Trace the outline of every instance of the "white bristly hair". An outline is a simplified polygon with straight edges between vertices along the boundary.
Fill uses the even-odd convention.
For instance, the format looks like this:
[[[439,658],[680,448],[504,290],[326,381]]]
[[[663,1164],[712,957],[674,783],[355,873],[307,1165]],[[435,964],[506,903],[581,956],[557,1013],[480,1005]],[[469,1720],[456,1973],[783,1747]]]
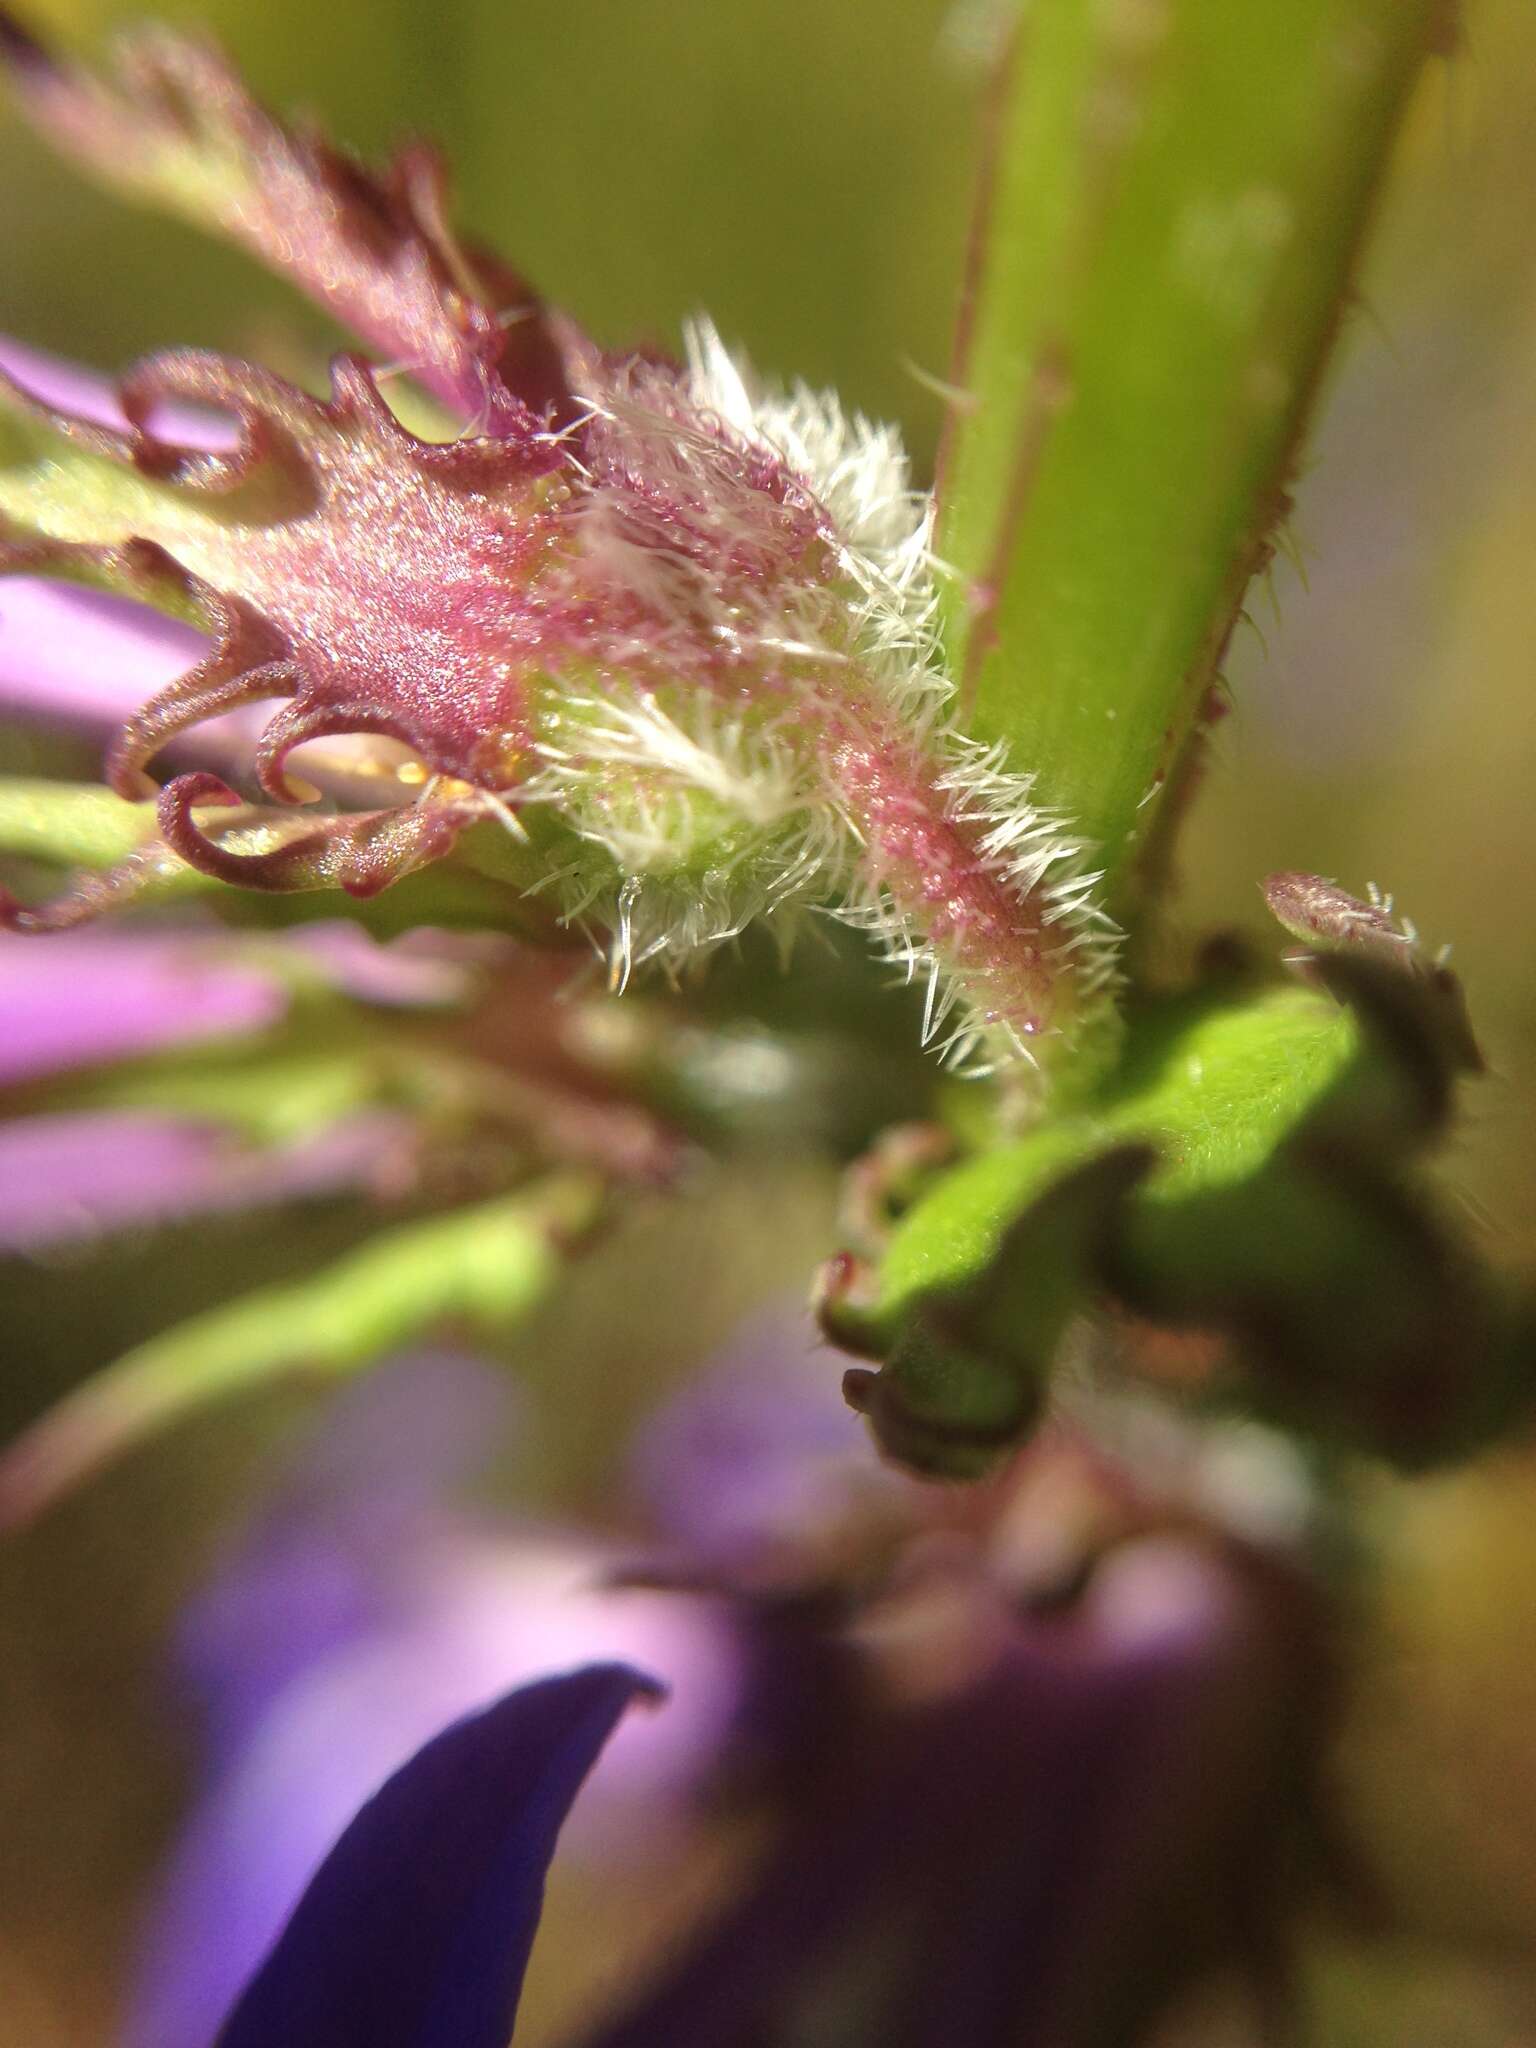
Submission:
[[[1016,1032],[975,1008],[885,886],[861,873],[859,830],[840,804],[802,730],[757,713],[745,718],[704,691],[684,715],[662,707],[649,690],[613,696],[610,677],[600,699],[575,677],[541,747],[542,767],[523,795],[556,804],[605,861],[577,862],[553,877],[571,921],[600,918],[610,929],[610,979],[620,987],[642,961],[667,963],[819,899],[833,915],[868,932],[905,979],[926,982],[924,1038],[972,1072],[1035,1054]],[[731,645],[859,670],[860,686],[882,699],[898,724],[933,750],[947,819],[965,825],[987,871],[1019,894],[1037,894],[1062,937],[1056,952],[1086,997],[1113,983],[1117,932],[1097,902],[1084,847],[1060,817],[1033,802],[1032,779],[1007,768],[1001,748],[984,748],[949,726],[954,686],[943,667],[931,495],[914,489],[898,432],[845,411],[833,393],[763,385],[703,318],[688,326],[682,400],[709,424],[697,432],[620,387],[594,396],[593,413],[631,436],[682,503],[707,500],[721,457],[718,427],[735,443],[770,451],[816,501],[844,607],[833,645],[823,629],[825,594],[766,593],[761,613],[717,618],[712,630]],[[709,610],[699,569],[635,541],[597,492],[583,518],[585,561],[654,603],[671,577]],[[681,873],[678,825],[688,795],[708,798],[740,827],[717,864]],[[592,800],[598,779],[626,792],[622,802]]]

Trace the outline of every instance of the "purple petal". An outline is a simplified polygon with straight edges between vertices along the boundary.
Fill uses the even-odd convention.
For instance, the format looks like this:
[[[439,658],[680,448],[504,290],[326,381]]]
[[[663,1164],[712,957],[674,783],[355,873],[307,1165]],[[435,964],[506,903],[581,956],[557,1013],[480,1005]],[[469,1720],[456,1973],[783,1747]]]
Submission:
[[[767,1552],[806,1542],[873,1496],[910,1495],[914,1483],[880,1459],[867,1433],[848,1429],[848,1408],[841,1392],[841,1369],[805,1310],[798,1306],[753,1319],[698,1377],[660,1407],[638,1436],[629,1474],[650,1522],[676,1539],[686,1553],[720,1563],[761,1559]]]
[[[27,1251],[128,1226],[330,1192],[363,1182],[400,1135],[400,1121],[384,1115],[354,1117],[299,1145],[277,1149],[241,1148],[221,1128],[149,1112],[115,1111],[27,1117],[0,1126],[0,1252]]]
[[[285,1007],[285,994],[275,975],[233,963],[230,953],[174,934],[58,934],[45,940],[0,934],[0,1008],[6,1027],[0,1038],[0,1084],[10,1084],[48,1072],[138,1055],[190,1038],[259,1031],[275,1022]]]
[[[674,1702],[663,1717],[640,1717],[619,1731],[572,1826],[575,1853],[611,1859],[649,1849],[722,1741],[738,1700],[737,1643],[709,1603],[662,1594],[603,1589],[601,1554],[542,1531],[471,1540],[440,1511],[436,1522],[381,1503],[381,1527],[341,1510],[327,1520],[318,1501],[298,1513],[299,1528],[261,1525],[265,1558],[240,1560],[197,1618],[191,1680],[213,1708],[216,1776],[184,1831],[150,1912],[124,2041],[132,2048],[203,2048],[218,2016],[269,1943],[345,1820],[435,1727],[507,1688],[595,1656],[642,1665],[664,1678]],[[306,1637],[311,1655],[297,1671],[286,1629]]]
[[[628,1703],[654,1686],[631,1668],[594,1666],[514,1692],[477,1716],[456,1723],[416,1755],[355,1817],[306,1892],[276,1948],[243,1996],[219,2039],[219,2048],[506,2048],[542,1903],[545,1873],[569,1806]]]
[[[189,627],[122,598],[28,576],[0,579],[0,708],[50,718],[116,725],[204,657],[210,642]],[[0,370],[28,392],[73,416],[119,428],[127,424],[112,379],[0,337]],[[219,449],[231,447],[237,438],[232,422],[206,410],[176,404],[161,408],[153,423],[164,438],[192,447]]]
[[[79,587],[28,576],[0,578],[0,708],[37,718],[112,726],[127,720],[139,707],[194,666],[208,652],[209,640],[189,627],[131,601]]]
[[[0,372],[14,380],[17,385],[56,409],[90,421],[120,427],[126,423],[110,376],[30,348],[9,336],[0,336]]]
[[[118,398],[115,380],[109,375],[30,348],[8,336],[0,336],[0,373],[10,377],[17,386],[57,410],[93,422],[121,429],[128,423]],[[172,403],[157,410],[150,420],[159,437],[190,448],[223,449],[235,446],[238,436],[233,423],[210,409]]]

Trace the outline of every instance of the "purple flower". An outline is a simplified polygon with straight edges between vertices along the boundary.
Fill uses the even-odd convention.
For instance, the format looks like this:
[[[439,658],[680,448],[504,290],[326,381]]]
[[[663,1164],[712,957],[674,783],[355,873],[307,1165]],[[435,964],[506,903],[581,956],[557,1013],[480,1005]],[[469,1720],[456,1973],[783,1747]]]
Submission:
[[[28,575],[0,579],[0,710],[38,719],[76,722],[110,731],[131,717],[140,704],[164,690],[208,653],[208,639],[188,625],[125,598]],[[120,429],[127,425],[110,379],[62,362],[0,335],[0,373],[65,413]],[[180,407],[162,425],[188,446],[229,446],[228,425],[216,416]],[[227,746],[244,721],[231,717],[206,736]]]
[[[272,974],[241,958],[235,949],[173,933],[63,935],[47,949],[0,935],[0,1000],[7,1021],[0,1047],[0,1085],[71,1067],[130,1057],[189,1039],[262,1030],[276,1021],[285,1007],[284,993]]]
[[[666,1454],[705,1559],[723,1558],[758,1589],[745,1597],[746,1676],[739,1728],[772,1790],[779,1832],[747,1884],[587,2047],[781,2048],[811,2038],[848,2048],[1036,2048],[1120,2048],[1143,2039],[1207,1973],[1236,1973],[1266,2021],[1287,2010],[1287,1907],[1309,1843],[1328,1834],[1318,1815],[1318,1770],[1335,1691],[1326,1598],[1296,1551],[1297,1477],[1282,1452],[1245,1439],[1241,1539],[1217,1521],[1233,1488],[1225,1437],[1185,1437],[1135,1475],[1062,1426],[990,1485],[958,1493],[845,1462],[836,1481],[792,1341],[759,1330],[646,1434],[639,1470],[657,1495]],[[774,1386],[795,1393],[775,1426],[767,1397]],[[787,1510],[801,1517],[797,1576]],[[756,1362],[759,1399],[745,1399],[748,1361]],[[1261,1497],[1274,1520],[1261,1539]]]
[[[1055,1617],[1022,1613],[950,1561],[862,1615],[846,1639],[849,1670],[841,1722],[817,1728],[775,1847],[745,1890],[619,2019],[597,2029],[591,2047],[777,2048],[807,2038],[877,2048],[1114,2048],[1144,2039],[1179,1992],[1211,1968],[1244,1969],[1256,2004],[1274,2014],[1285,2002],[1283,1893],[1294,1828],[1310,1797],[1324,1686],[1304,1613],[1237,1558],[1185,1537],[1146,1536],[1105,1559],[1080,1597]]]
[[[655,1847],[658,1815],[719,1748],[738,1688],[735,1645],[709,1604],[606,1585],[625,1553],[568,1530],[472,1517],[448,1504],[451,1491],[474,1473],[511,1418],[505,1378],[469,1359],[441,1354],[383,1368],[338,1402],[326,1426],[186,1619],[181,1636],[180,1678],[207,1716],[211,1782],[166,1871],[151,1918],[125,2038],[128,2048],[204,2048],[215,2022],[275,1935],[349,1814],[438,1727],[512,1686],[595,1659],[640,1666],[666,1680],[671,1697],[665,1713],[626,1723],[606,1754],[575,1839],[609,1857]]]
[[[869,1523],[911,1516],[922,1491],[908,1476],[879,1458],[868,1435],[848,1429],[848,1409],[821,1339],[799,1305],[766,1313],[741,1329],[695,1385],[662,1406],[642,1428],[628,1458],[631,1487],[649,1522],[684,1558],[712,1560],[721,1573],[761,1571],[769,1560],[794,1561],[799,1570],[823,1542],[834,1546],[852,1518]]]
[[[677,1556],[678,1583],[734,1566],[744,1590],[711,1596],[600,1587],[616,1555],[557,1531],[470,1521],[439,1498],[495,1432],[493,1386],[462,1360],[403,1367],[347,1398],[312,1454],[188,1623],[185,1666],[211,1717],[215,1773],[161,1892],[126,2048],[201,2048],[210,2023],[286,1911],[343,1815],[438,1716],[511,1679],[595,1655],[656,1670],[674,1695],[666,1713],[622,1729],[582,1806],[574,1853],[658,1853],[669,1799],[727,1781],[767,1801],[773,1845],[734,1901],[594,2038],[604,2048],[769,2048],[814,2036],[856,2048],[1002,2048],[1019,2040],[1075,2048],[1139,2041],[1184,1986],[1211,1968],[1243,1967],[1260,2002],[1282,1997],[1284,1881],[1294,1837],[1307,1819],[1330,1694],[1316,1593],[1286,1562],[1192,1525],[1158,1534],[1167,1504],[1138,1501],[1061,1442],[1004,1485],[965,1497],[905,1482],[878,1496],[855,1471],[845,1475],[840,1538],[828,1478],[796,1572],[788,1518],[768,1511],[776,1466],[785,1510],[806,1499],[794,1452],[814,1435],[813,1402],[794,1398],[795,1365],[759,1330],[648,1434],[638,1468],[645,1492],[671,1443],[673,1485],[700,1498],[688,1521],[703,1547]],[[755,1355],[769,1384],[789,1373],[789,1399],[763,1404],[750,1515],[733,1522],[744,1448],[721,1418],[740,1415],[742,1360]],[[1041,1534],[1060,1543],[1063,1521],[1098,1530],[1104,1555],[1057,1556],[1040,1586]]]
[[[269,1149],[242,1146],[215,1123],[124,1109],[18,1119],[0,1126],[0,1252],[27,1252],[132,1226],[144,1227],[185,1217],[315,1197],[365,1185],[402,1134],[399,1120],[385,1113],[355,1116],[290,1145]]]
[[[168,685],[198,659],[205,643],[192,629],[124,599],[23,575],[0,581],[0,706],[9,711],[82,722],[109,729],[120,724],[136,705]]]

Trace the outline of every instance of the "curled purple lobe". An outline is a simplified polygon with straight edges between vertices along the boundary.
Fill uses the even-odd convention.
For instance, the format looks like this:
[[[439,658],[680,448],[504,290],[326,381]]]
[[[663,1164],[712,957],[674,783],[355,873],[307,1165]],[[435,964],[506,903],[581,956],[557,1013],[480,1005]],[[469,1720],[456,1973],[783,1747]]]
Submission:
[[[1093,904],[1077,841],[1028,808],[1028,781],[950,743],[921,549],[922,515],[895,447],[808,393],[762,411],[712,335],[693,338],[688,369],[643,353],[610,359],[494,259],[453,239],[436,160],[410,149],[381,176],[257,108],[221,57],[188,39],[155,31],[125,44],[113,83],[65,65],[15,30],[6,40],[22,103],[43,130],[107,180],[227,233],[295,281],[449,405],[467,430],[457,443],[418,442],[402,429],[361,361],[341,357],[326,405],[250,368],[186,351],[139,366],[120,393],[126,432],[0,395],[22,457],[0,476],[0,569],[71,576],[140,597],[206,630],[214,649],[127,724],[109,762],[109,780],[126,796],[168,739],[240,706],[285,697],[256,746],[252,779],[278,805],[302,800],[284,765],[304,742],[366,734],[407,748],[386,812],[340,819],[294,841],[268,816],[259,848],[233,844],[245,827],[195,816],[241,800],[216,777],[181,778],[164,793],[159,848],[225,882],[274,890],[337,885],[360,897],[450,850],[470,820],[539,804],[555,831],[541,843],[562,920],[609,927],[616,987],[634,964],[715,944],[799,898],[836,898],[913,972],[927,961],[930,1033],[964,997],[946,1048],[1032,1059],[1029,1041],[1061,1034],[1107,982],[1113,934]],[[171,407],[190,403],[235,416],[234,453],[190,455],[162,430]],[[16,926],[56,929],[125,899],[143,880],[135,867],[39,916],[0,906]]]
[[[744,602],[819,545],[817,514],[782,469],[691,414],[677,373],[655,365],[586,363],[594,411],[572,440],[525,413],[516,431],[447,443],[419,441],[391,413],[365,364],[338,357],[330,400],[317,401],[264,370],[185,350],[142,362],[119,388],[123,427],[103,423],[99,403],[80,416],[56,410],[1,373],[0,408],[20,452],[0,501],[0,570],[63,575],[136,598],[203,630],[212,648],[126,722],[108,758],[108,780],[125,798],[142,796],[145,767],[187,729],[268,699],[286,699],[263,729],[251,767],[259,792],[281,805],[302,800],[285,767],[292,750],[316,739],[365,733],[401,743],[417,766],[386,811],[337,817],[259,851],[232,850],[193,812],[240,802],[228,785],[208,773],[179,776],[163,793],[159,823],[165,848],[221,880],[274,889],[337,884],[361,896],[444,851],[491,798],[528,782],[540,764],[545,685],[574,668],[592,689],[620,675],[733,701],[754,658],[721,642],[709,623],[727,595]],[[235,421],[234,447],[192,448],[161,438],[156,422],[189,403]],[[99,887],[45,922],[66,923],[97,906]]]
[[[6,379],[0,389],[16,419],[144,479],[125,512],[56,501],[39,504],[31,529],[0,536],[0,566],[36,567],[106,584],[192,619],[215,637],[215,651],[137,714],[114,749],[109,779],[126,795],[140,795],[139,772],[175,732],[233,705],[277,697],[293,700],[269,725],[255,764],[258,784],[277,800],[293,799],[282,773],[287,753],[304,740],[344,730],[390,733],[443,772],[496,785],[496,754],[521,743],[521,704],[509,684],[507,655],[525,634],[521,593],[550,535],[538,516],[537,480],[554,462],[533,431],[515,449],[502,442],[421,443],[396,422],[361,363],[339,358],[330,401],[315,401],[271,374],[189,350],[142,363],[121,386],[128,430],[91,425],[38,404]],[[161,401],[181,397],[220,406],[238,422],[239,444],[230,452],[194,451],[161,439],[149,423]]]
[[[0,351],[0,419],[23,456],[59,454],[69,478],[53,497],[34,471],[0,509],[0,569],[68,577],[142,600],[212,637],[201,660],[195,644],[123,731],[108,768],[120,793],[139,795],[141,769],[176,734],[273,696],[291,700],[270,722],[253,762],[256,785],[280,803],[299,800],[282,767],[293,746],[341,733],[398,739],[416,757],[380,812],[325,823],[297,839],[269,820],[211,833],[192,810],[240,801],[213,777],[173,785],[161,814],[161,847],[222,880],[275,890],[336,885],[362,896],[450,848],[468,816],[443,778],[495,793],[513,782],[528,739],[519,648],[526,626],[521,606],[548,533],[537,512],[537,479],[557,467],[557,434],[576,421],[575,378],[597,355],[572,324],[549,312],[510,266],[454,235],[440,161],[414,144],[377,174],[308,128],[287,126],[258,104],[220,53],[202,40],[151,27],[121,38],[111,76],[63,60],[0,8],[0,56],[23,110],[49,139],[108,184],[228,236],[286,277],[445,404],[471,437],[452,445],[417,442],[398,425],[361,362],[342,362],[329,406],[244,367],[184,352],[141,366],[118,393],[23,350]],[[3,920],[28,930],[64,927],[134,894],[143,877],[135,868],[35,916],[0,902]],[[93,693],[43,674],[50,701]]]
[[[0,12],[9,67],[23,108],[46,135],[109,183],[226,233],[284,274],[448,404],[469,430],[457,443],[419,443],[397,423],[364,364],[341,358],[327,405],[249,367],[186,351],[140,365],[114,400],[21,357],[0,392],[22,459],[0,506],[0,569],[68,577],[138,598],[206,632],[213,648],[131,717],[109,759],[109,779],[122,795],[142,795],[141,772],[171,738],[222,714],[281,697],[252,762],[256,787],[279,804],[299,800],[283,766],[295,746],[345,733],[384,736],[411,750],[409,785],[387,797],[407,817],[326,823],[311,841],[237,854],[194,811],[239,801],[213,777],[171,785],[160,816],[163,846],[222,880],[276,889],[337,884],[361,896],[447,849],[482,800],[463,807],[462,788],[494,798],[531,779],[538,739],[533,703],[542,681],[575,666],[587,691],[622,673],[737,696],[730,640],[714,630],[732,599],[802,567],[821,537],[818,515],[770,453],[745,449],[687,403],[676,368],[640,358],[611,362],[503,263],[453,237],[437,160],[413,147],[378,176],[313,133],[291,130],[258,106],[216,50],[162,29],[123,39],[112,79],[62,61]],[[188,406],[235,421],[236,447],[217,454],[181,427]],[[33,926],[73,922],[122,894],[95,890]],[[49,462],[57,453],[71,480],[55,492]]]
[[[0,521],[0,567],[66,575],[138,598],[203,629],[213,648],[125,724],[109,759],[109,779],[125,797],[143,794],[142,769],[171,739],[195,724],[264,699],[288,699],[267,723],[252,764],[259,789],[280,803],[298,800],[284,767],[294,746],[337,733],[381,734],[400,741],[437,774],[493,790],[515,782],[529,749],[522,652],[539,633],[528,591],[553,540],[546,477],[555,459],[547,437],[530,426],[522,439],[421,443],[396,422],[361,363],[338,360],[332,399],[317,402],[272,375],[189,351],[142,364],[121,387],[126,431],[56,413],[1,377],[0,402],[22,432],[125,472],[132,503],[122,508],[67,493],[30,505],[19,528]],[[195,451],[160,439],[150,423],[168,400],[213,404],[238,422],[238,445],[230,452]],[[190,814],[191,804],[235,801],[215,779],[171,784],[161,825],[175,850],[222,876],[216,850]],[[366,893],[383,882],[344,842],[333,879]],[[239,877],[268,886],[293,886],[252,866]],[[431,824],[456,829],[450,804],[433,806]],[[405,865],[392,847],[391,873]]]
[[[631,1700],[657,1691],[652,1682],[626,1666],[599,1664],[523,1688],[447,1729],[413,1757],[358,1813],[312,1881],[269,1958],[245,1991],[219,2037],[218,2048],[506,2048],[541,1907],[545,1874],[567,1811],[598,1754]]]

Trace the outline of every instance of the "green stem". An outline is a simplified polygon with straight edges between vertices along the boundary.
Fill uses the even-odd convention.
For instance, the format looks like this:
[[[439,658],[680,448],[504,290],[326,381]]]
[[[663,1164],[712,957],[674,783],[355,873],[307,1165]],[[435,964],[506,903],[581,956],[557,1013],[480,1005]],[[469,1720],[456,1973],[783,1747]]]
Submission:
[[[956,404],[941,470],[940,556],[950,567],[945,635],[973,733],[997,742],[1094,845],[1119,915],[1135,910],[1135,867],[1180,776],[1250,577],[1266,562],[1298,444],[1340,315],[1369,206],[1441,10],[1430,0],[1036,0],[1023,12],[1003,80],[959,348]]]
[[[155,804],[127,802],[98,786],[25,779],[4,779],[0,781],[0,852],[52,864],[99,872],[118,864],[156,835]],[[181,889],[194,893],[213,893],[219,885],[176,862]]]
[[[527,1317],[546,1297],[562,1272],[566,1251],[593,1228],[601,1211],[602,1186],[591,1174],[557,1174],[490,1203],[386,1231],[321,1272],[235,1299],[143,1343],[64,1398],[0,1456],[0,1529],[27,1522],[83,1477],[143,1438],[198,1408],[295,1373],[342,1375],[374,1363],[387,1352],[443,1325],[503,1330]]]

